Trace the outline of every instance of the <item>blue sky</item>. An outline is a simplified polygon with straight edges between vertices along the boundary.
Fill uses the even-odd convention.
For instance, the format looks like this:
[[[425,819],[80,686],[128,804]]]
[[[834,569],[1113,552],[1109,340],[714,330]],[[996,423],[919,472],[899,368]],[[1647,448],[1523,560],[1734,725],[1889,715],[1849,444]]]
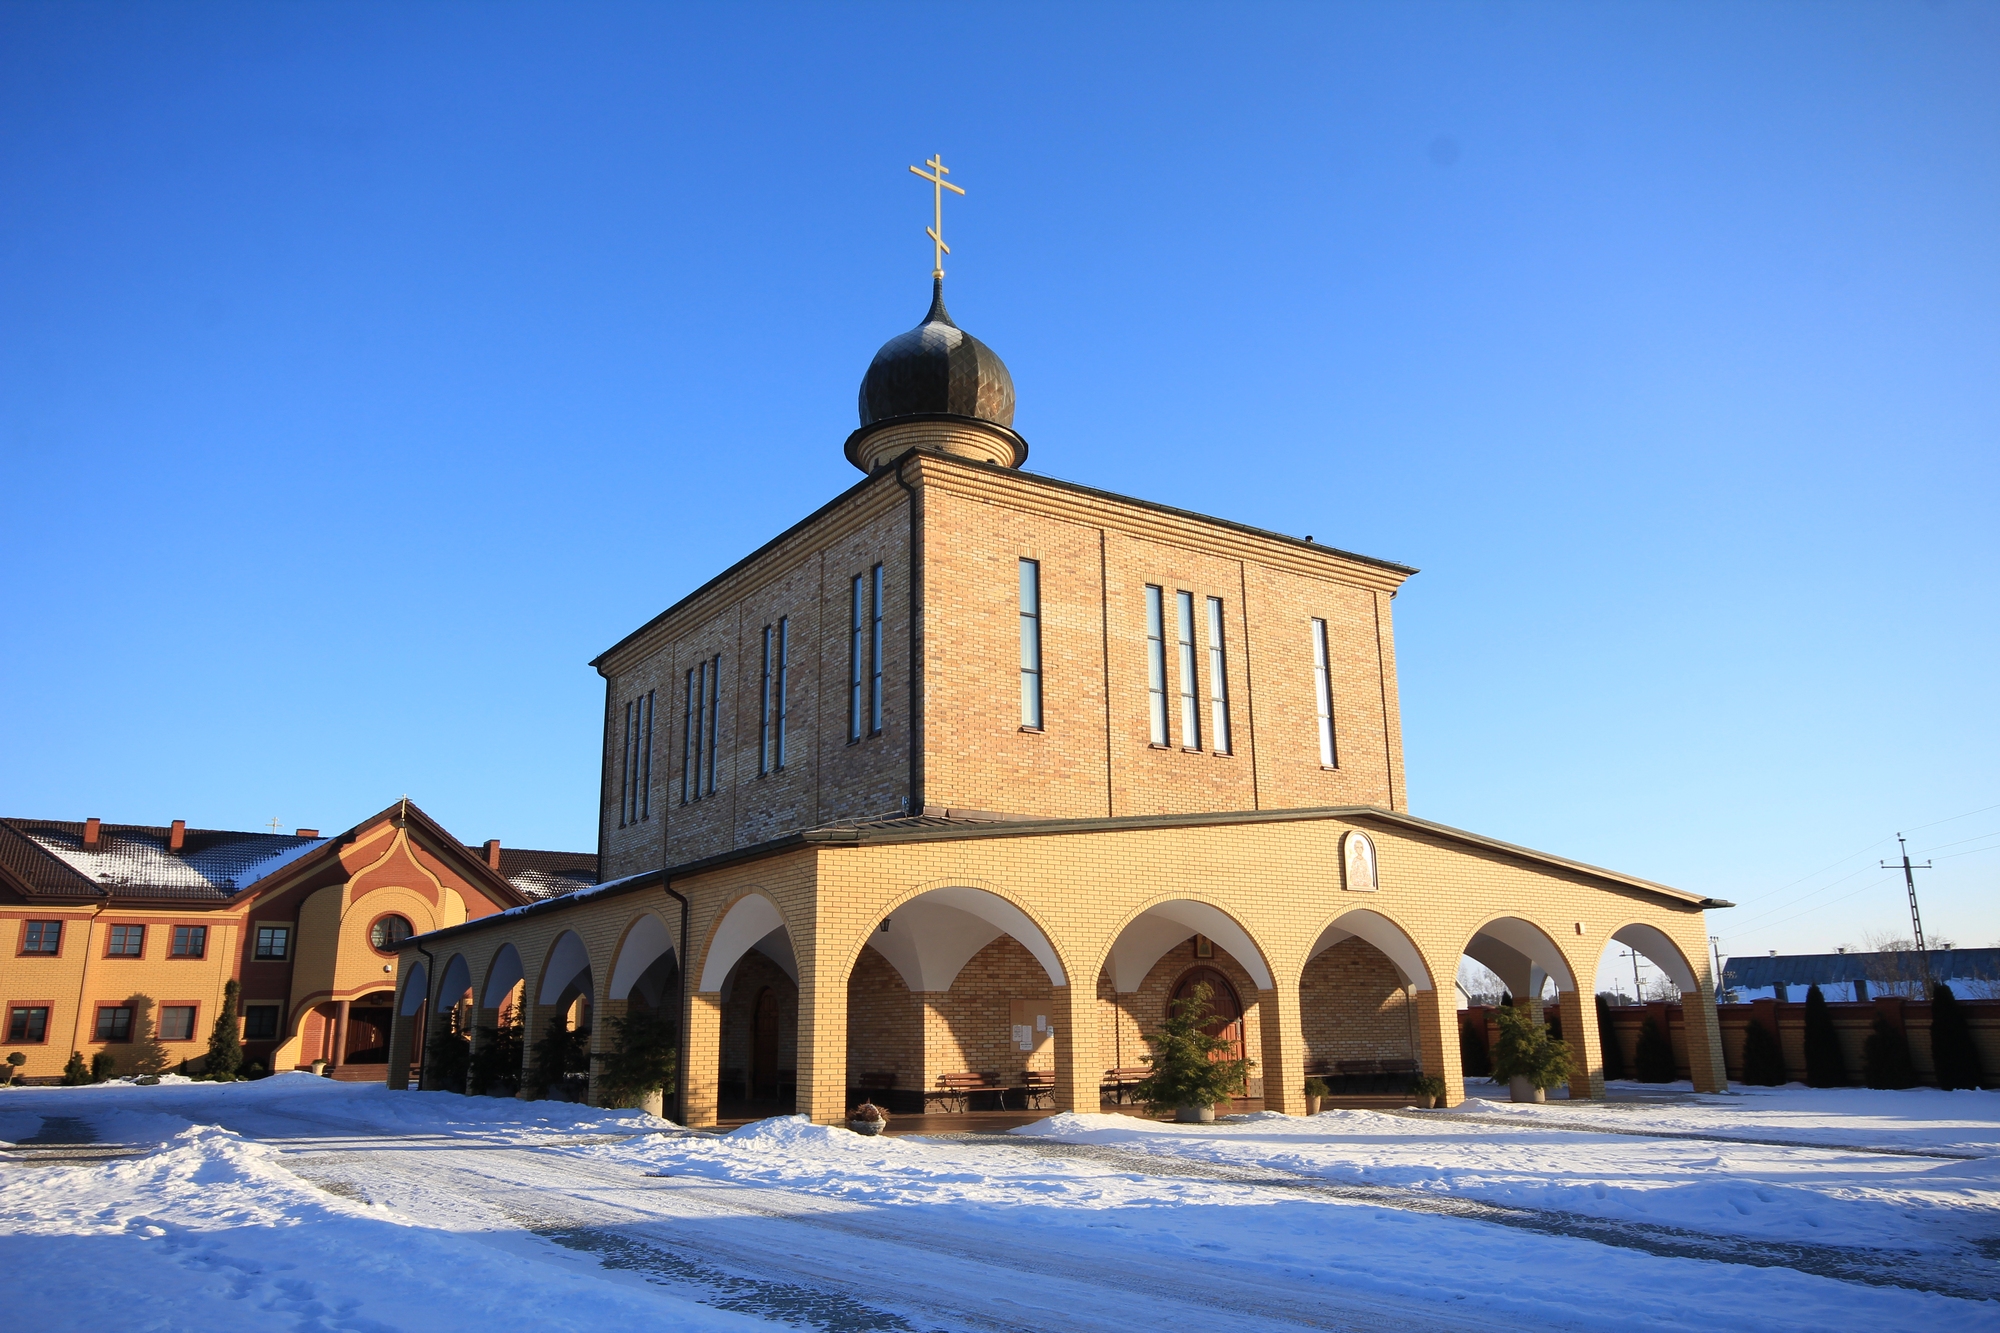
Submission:
[[[590,847],[602,694],[589,657],[854,479],[839,451],[872,350],[920,318],[928,292],[928,192],[904,168],[939,150],[970,193],[949,212],[951,310],[1010,364],[1035,469],[1421,566],[1396,603],[1411,801],[1418,814],[1738,901],[1709,919],[1727,953],[1826,949],[1909,928],[1900,881],[1869,870],[1904,830],[1923,858],[1926,927],[1968,945],[2000,943],[2000,539],[2000,7],[1955,4],[906,7],[0,5],[0,555],[8,575],[0,809],[30,816],[339,828],[407,792],[468,840]]]

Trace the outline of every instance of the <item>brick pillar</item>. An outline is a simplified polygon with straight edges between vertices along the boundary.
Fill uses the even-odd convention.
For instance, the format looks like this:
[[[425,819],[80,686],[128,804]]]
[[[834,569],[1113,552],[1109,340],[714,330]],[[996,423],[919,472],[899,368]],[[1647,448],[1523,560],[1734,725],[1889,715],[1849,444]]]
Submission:
[[[1297,982],[1280,979],[1276,986],[1259,992],[1259,1018],[1262,1041],[1260,1071],[1263,1077],[1264,1109],[1302,1116],[1305,1109],[1303,1088],[1305,1055],[1300,994]]]
[[[416,1016],[403,1014],[399,1003],[392,1019],[392,1026],[389,1038],[389,1062],[387,1072],[387,1086],[392,1090],[407,1090],[410,1084],[409,1073]]]
[[[1057,1110],[1092,1114],[1098,1112],[1103,1071],[1098,1047],[1097,1012],[1099,1003],[1095,986],[1070,985],[1051,989],[1051,1020],[1058,1026],[1055,1035],[1055,1081],[1054,1104]]]
[[[342,1000],[336,1003],[336,1012],[332,1050],[329,1057],[329,1067],[338,1069],[343,1063],[347,1036],[351,1001]],[[421,1063],[420,1055],[417,1060]]]
[[[801,959],[797,1041],[797,1085],[795,1110],[816,1124],[845,1124],[847,1119],[847,974],[833,975],[838,969],[806,966]]]
[[[1713,981],[1705,977],[1697,996],[1684,996],[1682,1005],[1684,1034],[1692,1081],[1696,1092],[1727,1092],[1728,1083]],[[1774,1022],[1772,1030],[1774,1036],[1778,1033]]]
[[[617,1044],[616,1031],[612,1019],[623,1019],[629,1008],[629,1001],[606,1000],[601,1003],[593,1003],[591,1010],[590,1062],[587,1101],[591,1106],[603,1106],[601,1083],[601,1065]]]
[[[1603,1036],[1597,1030],[1594,997],[1586,997],[1579,991],[1560,991],[1559,1005],[1565,1042],[1570,1047],[1575,1065],[1569,1084],[1571,1099],[1600,1098],[1606,1095],[1602,1044]]]
[[[1414,992],[1419,1023],[1420,1061],[1424,1075],[1441,1077],[1445,1084],[1445,1106],[1457,1106],[1465,1099],[1464,1082],[1458,1047],[1458,1023],[1455,989],[1421,989]]]
[[[523,1042],[522,1065],[519,1077],[519,1089],[516,1094],[516,1099],[531,1101],[546,1096],[546,1086],[536,1087],[532,1081],[535,1062],[534,1048],[539,1035],[535,1026],[545,1020],[545,1009],[533,1002],[532,993],[525,985],[522,990],[518,1014],[522,1027]]]
[[[685,1101],[684,1123],[688,1127],[713,1126],[718,1118],[721,1000],[720,992],[695,992],[690,995],[686,1042]]]

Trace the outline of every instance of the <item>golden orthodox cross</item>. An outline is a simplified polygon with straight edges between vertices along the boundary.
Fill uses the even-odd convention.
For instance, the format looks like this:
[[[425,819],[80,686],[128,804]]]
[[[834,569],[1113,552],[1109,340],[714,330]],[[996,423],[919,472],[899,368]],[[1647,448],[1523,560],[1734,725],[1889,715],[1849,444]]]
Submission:
[[[278,818],[274,817],[269,821],[269,827],[274,835],[280,826]]]
[[[944,179],[948,172],[941,160],[941,153],[927,160],[925,165],[934,169],[929,173],[915,166],[908,168],[912,173],[932,183],[934,187],[934,225],[926,231],[935,245],[934,279],[943,279],[942,258],[951,251],[942,239],[942,192],[948,189],[962,196],[966,193],[962,188]]]

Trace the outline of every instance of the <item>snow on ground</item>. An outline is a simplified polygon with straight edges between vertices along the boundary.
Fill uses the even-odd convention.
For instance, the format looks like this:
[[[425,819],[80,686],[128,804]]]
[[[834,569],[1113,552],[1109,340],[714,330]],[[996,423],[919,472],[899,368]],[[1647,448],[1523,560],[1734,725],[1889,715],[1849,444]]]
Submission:
[[[795,1119],[766,1120],[726,1136],[687,1134],[639,1112],[405,1092],[286,1074],[253,1084],[10,1090],[0,1094],[0,1137],[16,1140],[72,1119],[147,1155],[67,1167],[0,1165],[0,1259],[14,1273],[9,1318],[77,1329],[600,1329],[608,1319],[643,1318],[670,1330],[797,1326],[834,1330],[1215,1328],[1578,1328],[1999,1328],[2000,1288],[2000,1094],[1777,1089],[1739,1095],[1520,1107],[1482,1101],[1439,1114],[1333,1111],[1312,1119],[1254,1115],[1203,1128],[1097,1115],[1060,1115],[1007,1136],[869,1139]]]

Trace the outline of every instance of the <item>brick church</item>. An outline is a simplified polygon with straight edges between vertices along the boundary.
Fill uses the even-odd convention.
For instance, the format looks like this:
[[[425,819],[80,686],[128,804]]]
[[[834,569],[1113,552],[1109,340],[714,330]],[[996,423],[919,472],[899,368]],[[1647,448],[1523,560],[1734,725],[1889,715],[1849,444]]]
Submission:
[[[593,662],[606,684],[599,886],[452,923],[401,944],[390,1082],[408,1080],[433,1013],[474,1032],[514,1013],[533,1040],[590,1012],[592,1049],[606,1050],[613,1016],[654,1007],[678,1020],[683,1085],[670,1094],[688,1124],[710,1124],[731,1103],[839,1122],[862,1096],[914,1108],[962,1084],[1031,1094],[1053,1109],[1098,1110],[1176,996],[1205,981],[1215,996],[1217,1030],[1257,1063],[1251,1092],[1269,1109],[1299,1112],[1308,1074],[1354,1069],[1442,1078],[1453,1104],[1462,1098],[1455,978],[1463,955],[1492,967],[1515,993],[1555,1010],[1580,1062],[1572,1095],[1603,1095],[1593,981],[1614,940],[1658,962],[1689,996],[1685,1058],[1700,1089],[1725,1085],[1700,895],[1437,824],[1408,810],[1392,612],[1407,566],[1029,472],[1007,367],[947,313],[940,272],[921,324],[883,345],[860,382],[859,423],[843,447],[860,480],[611,646]]]

